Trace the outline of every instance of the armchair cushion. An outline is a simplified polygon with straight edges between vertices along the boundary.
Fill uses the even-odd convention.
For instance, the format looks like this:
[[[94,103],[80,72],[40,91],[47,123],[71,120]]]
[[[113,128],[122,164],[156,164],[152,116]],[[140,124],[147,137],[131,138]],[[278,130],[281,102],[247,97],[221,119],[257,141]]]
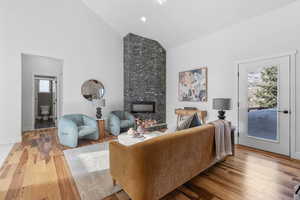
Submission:
[[[112,111],[112,115],[113,114],[119,118],[121,120],[125,120],[125,112],[121,111]]]
[[[130,120],[121,120],[120,125],[121,128],[126,128],[130,127],[134,125]]]
[[[78,115],[80,114],[76,115],[66,115],[62,117],[62,118],[70,120],[76,124],[77,126],[81,126],[85,123],[83,123],[82,115]]]
[[[125,120],[129,120],[131,124],[129,125],[134,125],[135,123],[135,117],[131,114],[128,112],[124,112],[124,114]]]
[[[133,127],[135,124],[135,117],[131,114],[129,112],[119,111],[112,111],[108,117],[107,122],[107,128],[109,132],[116,136],[120,134],[122,128],[123,129],[127,129]]]
[[[78,128],[79,132],[79,136],[81,137],[92,134],[98,131],[95,127],[87,126],[81,126],[79,127]]]
[[[97,121],[91,117],[83,115],[82,117],[83,125],[86,126],[92,127],[97,129],[98,127]]]

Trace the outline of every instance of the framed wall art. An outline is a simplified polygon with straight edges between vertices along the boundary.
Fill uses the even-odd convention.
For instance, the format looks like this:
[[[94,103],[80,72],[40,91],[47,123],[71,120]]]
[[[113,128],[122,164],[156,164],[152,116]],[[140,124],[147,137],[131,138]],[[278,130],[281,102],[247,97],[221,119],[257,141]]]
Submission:
[[[179,74],[179,84],[178,89],[179,101],[194,102],[207,102],[207,70],[208,72],[207,67],[202,67],[202,68],[181,72]]]

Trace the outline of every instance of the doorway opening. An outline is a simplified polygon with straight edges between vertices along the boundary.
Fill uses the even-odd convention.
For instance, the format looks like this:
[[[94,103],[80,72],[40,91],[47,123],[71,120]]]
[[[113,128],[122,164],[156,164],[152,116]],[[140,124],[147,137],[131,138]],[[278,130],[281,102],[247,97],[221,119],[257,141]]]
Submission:
[[[35,129],[39,129],[46,128],[56,127],[57,115],[57,77],[53,77],[41,76],[37,75],[34,77],[35,85],[34,90],[35,98],[34,102],[35,106],[34,105],[35,112],[34,110],[35,116],[35,123],[34,125]]]
[[[22,54],[22,132],[33,131],[33,130],[57,127],[57,119],[61,116],[62,104],[62,83],[63,69],[62,71],[63,64],[63,60],[48,57],[32,55],[28,54]]]

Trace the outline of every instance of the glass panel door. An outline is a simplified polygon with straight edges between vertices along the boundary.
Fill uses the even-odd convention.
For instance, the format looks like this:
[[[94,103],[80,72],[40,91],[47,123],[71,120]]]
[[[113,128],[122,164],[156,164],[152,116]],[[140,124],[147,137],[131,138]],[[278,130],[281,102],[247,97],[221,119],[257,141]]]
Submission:
[[[248,136],[262,139],[278,141],[278,135],[277,131],[278,125],[277,123],[278,117],[277,107],[279,98],[278,97],[278,66],[275,65],[273,66],[262,67],[248,72]]]
[[[239,109],[238,123],[239,129],[239,143],[243,145],[286,155],[289,155],[290,135],[290,62],[290,57],[288,56],[275,58],[250,61],[239,64],[239,83],[238,87]]]

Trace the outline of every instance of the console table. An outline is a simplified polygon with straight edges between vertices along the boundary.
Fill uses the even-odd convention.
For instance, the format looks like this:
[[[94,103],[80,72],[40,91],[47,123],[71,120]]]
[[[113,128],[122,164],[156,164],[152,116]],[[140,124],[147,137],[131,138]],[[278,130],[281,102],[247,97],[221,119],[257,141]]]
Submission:
[[[202,122],[206,123],[207,111],[199,110],[195,110],[179,109],[175,109],[175,113],[177,116],[177,126],[180,120],[181,121],[183,117],[188,116],[195,115],[193,114],[198,113],[198,115],[202,121]],[[231,135],[232,147],[233,145],[232,152],[234,156],[235,154],[235,132],[236,128],[234,127],[233,126],[231,131]]]
[[[177,116],[177,125],[179,121],[181,121],[183,117],[188,116],[195,115],[193,114],[198,113],[199,118],[200,118],[203,123],[206,123],[207,111],[199,110],[193,110],[181,109],[177,109],[176,108],[175,113]]]

